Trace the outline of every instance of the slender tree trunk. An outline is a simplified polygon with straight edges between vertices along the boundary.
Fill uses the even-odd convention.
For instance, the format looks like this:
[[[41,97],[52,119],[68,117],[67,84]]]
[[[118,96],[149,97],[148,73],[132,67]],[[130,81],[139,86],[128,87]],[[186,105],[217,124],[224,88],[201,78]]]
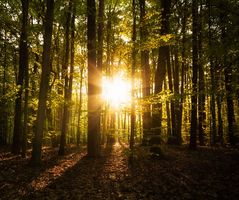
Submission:
[[[186,7],[188,2],[185,0],[183,16],[182,21],[182,51],[181,55],[182,57],[181,74],[181,88],[180,93],[181,91],[180,104],[179,110],[178,129],[179,133],[178,134],[180,137],[181,139],[182,135],[182,123],[183,111],[184,95],[184,91],[185,75],[185,71],[186,65],[185,67],[186,61],[186,47],[185,49],[186,41],[186,25],[187,21],[186,12]]]
[[[227,114],[228,128],[228,132],[229,142],[233,147],[236,143],[235,141],[234,130],[235,120],[234,107],[232,93],[233,95],[232,82],[232,68],[229,63],[226,68],[225,66],[225,82],[227,94],[226,98],[227,104]],[[225,63],[225,60],[224,61]]]
[[[175,133],[176,140],[175,143],[179,145],[180,144],[182,143],[181,129],[180,120],[181,120],[180,107],[179,94],[180,96],[179,89],[179,75],[180,75],[179,71],[180,65],[179,67],[178,50],[176,46],[175,53],[175,62],[174,79],[174,89],[176,97],[175,100]],[[183,71],[182,69],[182,71],[181,74]],[[181,87],[183,86],[182,84]]]
[[[193,28],[192,38],[193,56],[192,54],[193,67],[192,85],[191,106],[191,118],[190,137],[190,149],[196,149],[197,143],[196,144],[197,132],[197,84],[198,64],[198,36],[197,38],[198,30],[198,2],[197,0],[193,0],[192,3],[192,8]]]
[[[72,9],[71,26],[71,31],[70,29],[71,38],[70,43],[71,41],[70,48],[70,68],[69,85],[69,99],[71,102],[72,96],[73,83],[74,75],[75,58],[75,18],[76,8],[76,4],[74,0],[72,0]]]
[[[215,145],[216,141],[215,139],[216,133],[216,120],[215,103],[215,71],[214,73],[215,65],[213,60],[212,49],[212,40],[211,23],[211,1],[209,0],[208,3],[209,19],[208,23],[209,33],[209,47],[210,53],[209,57],[210,63],[210,67],[211,85],[211,93],[210,104],[211,118],[211,122],[210,139],[210,143],[211,145]]]
[[[104,0],[99,0],[99,5],[98,22],[98,44],[97,61],[97,66],[99,74],[99,82],[102,83],[102,70],[103,64],[102,66],[103,60],[103,40],[104,36],[103,32],[104,26]],[[99,116],[100,116],[101,120],[100,121],[102,120],[102,116],[104,115],[101,115],[102,107],[103,106],[101,101],[100,100],[102,98],[99,98],[100,103]],[[98,129],[100,140],[100,144],[102,140],[101,139],[102,135],[101,135],[101,126],[99,126],[99,131]],[[98,90],[99,88],[98,94],[102,95],[102,89],[99,85]],[[102,134],[106,134],[104,133],[102,133]]]
[[[132,67],[131,71],[132,87],[131,99],[132,97],[131,104],[131,125],[130,142],[130,149],[133,149],[134,145],[135,129],[135,117],[136,119],[135,112],[135,76],[136,58],[136,50],[135,46],[136,38],[136,4],[135,0],[133,0],[132,3],[133,21],[132,40],[133,44],[132,55]]]
[[[144,98],[149,96],[150,94],[150,75],[149,56],[149,51],[145,49],[145,44],[147,41],[148,34],[146,25],[146,21],[145,16],[146,16],[145,5],[145,0],[141,0],[139,1],[140,7],[140,30],[141,50],[141,60],[142,78],[143,96]],[[148,133],[149,133],[151,126],[151,119],[150,106],[149,104],[145,104],[143,107],[143,143],[146,143]]]
[[[106,37],[106,70],[105,68],[106,73],[106,77],[109,78],[112,74],[111,75],[112,52],[111,52],[112,50],[111,45],[113,40],[112,28],[112,16],[111,5],[110,3],[108,10],[107,23],[106,32],[107,30]],[[110,130],[109,132],[111,120],[112,119],[111,115],[109,111],[110,110],[109,107],[110,107],[108,103],[106,103],[105,108],[105,114],[106,122],[105,127],[106,141],[109,141],[111,136],[110,135]]]
[[[80,127],[81,122],[82,106],[82,92],[83,76],[83,66],[80,71],[80,91],[79,106],[78,115],[77,130],[77,146],[80,146],[81,136],[81,125]]]
[[[232,68],[231,64],[227,62],[227,51],[228,53],[227,44],[227,34],[226,27],[228,19],[227,18],[228,13],[227,13],[224,8],[227,6],[223,3],[225,2],[221,2],[220,5],[220,13],[221,33],[221,40],[223,51],[222,65],[223,65],[225,80],[226,95],[227,111],[228,131],[229,144],[230,143],[233,147],[235,144],[234,128],[235,122],[235,115],[234,110],[233,97],[232,78]]]
[[[53,27],[54,9],[54,0],[47,0],[47,8],[45,18],[46,19],[44,29],[45,30],[44,34],[44,38],[42,62],[42,70],[40,87],[39,98],[38,108],[37,115],[36,126],[35,135],[33,141],[33,149],[32,154],[31,161],[34,166],[38,166],[41,160],[41,155],[42,143],[44,126],[46,115],[46,103],[49,86],[50,71],[51,65],[49,64],[51,60],[50,57],[51,48],[52,34]]]
[[[202,37],[202,1],[200,0],[200,13],[198,27],[199,31],[198,38],[198,49],[199,61],[198,65],[199,71],[199,87],[198,108],[199,118],[198,125],[199,137],[199,141],[200,145],[205,145],[204,139],[205,135],[204,131],[204,127],[206,115],[205,110],[205,87],[204,74],[203,65],[202,61],[203,61]]]
[[[87,34],[88,38],[87,42],[88,56],[88,142],[87,144],[88,156],[93,157],[98,157],[100,153],[100,144],[99,131],[100,122],[99,109],[100,109],[98,89],[99,85],[97,84],[101,84],[99,81],[100,74],[97,69],[96,64],[96,9],[95,0],[87,0],[87,13],[88,17],[87,26]]]
[[[60,155],[64,155],[65,153],[66,139],[66,135],[68,130],[69,116],[69,94],[70,96],[69,89],[69,82],[68,65],[69,61],[70,43],[70,27],[72,2],[70,0],[67,10],[67,14],[65,28],[66,32],[65,33],[65,50],[63,64],[62,68],[63,72],[64,82],[65,80],[64,91],[64,104],[62,122],[62,126],[60,140],[60,145],[58,154]]]
[[[0,110],[1,114],[0,119],[0,145],[5,145],[7,144],[8,128],[8,117],[7,106],[6,101],[0,101]],[[7,51],[7,47],[6,40],[7,42],[6,36],[6,32],[5,30],[5,34],[4,51],[4,57],[3,70],[2,87],[2,95],[3,97],[6,95],[7,87]],[[14,55],[15,57],[15,54]]]
[[[17,82],[18,87],[19,85],[19,90],[17,94],[17,97],[15,101],[15,108],[14,125],[13,138],[12,149],[12,153],[15,154],[19,154],[20,152],[21,147],[22,127],[22,94],[23,90],[24,72],[25,68],[27,68],[28,62],[28,57],[27,36],[28,13],[29,2],[28,0],[23,0],[21,1],[22,5],[22,23],[20,40],[19,55],[19,68]]]
[[[223,132],[223,124],[222,117],[222,113],[221,109],[222,110],[221,106],[222,102],[222,99],[220,94],[218,94],[216,99],[217,101],[217,110],[218,126],[218,140],[221,145],[225,144],[224,143]]]
[[[111,16],[112,18],[111,13],[111,7],[109,7],[109,10],[107,20],[107,24],[106,31],[107,29],[106,40],[106,56],[107,54],[106,61],[106,75],[107,77],[110,76],[110,68],[111,62],[110,64],[111,54],[111,49],[112,33],[112,24],[111,19],[112,21]]]
[[[169,116],[171,113],[171,124],[170,128],[169,137],[172,137],[176,139],[176,128],[175,111],[175,104],[172,100],[170,103],[170,112]],[[169,50],[167,57],[167,67],[168,83],[168,89],[171,91],[169,92],[173,92],[173,88],[172,71],[170,61],[170,52]]]
[[[62,96],[63,96],[63,88],[61,82],[62,84],[62,76],[59,75],[63,72],[62,71],[61,67],[62,67],[60,63],[61,63],[62,53],[61,55],[59,40],[60,36],[58,32],[60,31],[58,30],[56,34],[55,45],[55,51],[57,56],[56,59],[56,79],[58,80],[57,89],[57,95]],[[58,133],[62,132],[61,131],[62,122],[63,110],[63,106],[61,101],[57,106],[56,110],[55,125],[55,129],[57,134],[55,136],[55,147],[57,147],[58,146],[60,141],[59,142],[60,137]]]
[[[22,144],[22,150],[21,154],[24,159],[26,155],[27,141],[28,125],[28,105],[29,101],[28,103],[29,97],[29,71],[28,62],[25,68],[25,91],[24,108],[24,120],[23,127]]]
[[[71,36],[70,53],[70,68],[69,85],[69,110],[71,118],[72,124],[74,124],[75,116],[73,116],[72,106],[70,102],[72,101],[73,83],[74,76],[75,58],[75,18],[76,8],[76,4],[74,0],[72,0],[73,7],[72,8],[71,26]],[[75,129],[73,126],[72,129],[71,133],[75,136]]]
[[[72,5],[72,1],[69,1],[69,5],[67,9],[67,14],[65,28],[66,32],[65,33],[65,49],[63,65],[62,67],[64,80],[65,80],[64,91],[64,104],[62,121],[62,125],[60,141],[60,145],[58,154],[60,155],[64,155],[65,153],[66,139],[66,135],[68,131],[69,119],[70,112],[69,107],[71,94],[70,89],[70,83],[68,71],[69,58],[70,48],[70,27],[71,19]],[[73,67],[72,65],[70,71],[73,72]],[[73,81],[73,74],[72,72],[72,77],[71,81]],[[71,86],[72,88],[72,84],[71,82]]]
[[[166,100],[166,106],[167,122],[167,128],[168,144],[171,144],[171,142],[169,138],[173,137],[172,136],[171,133],[172,135],[172,128],[171,124],[172,122],[170,105],[168,100]],[[164,90],[167,90],[169,86],[167,84],[165,80],[164,82]]]
[[[104,22],[104,0],[99,0],[99,6],[98,23],[98,44],[97,65],[99,71],[102,72],[103,55],[103,38],[104,34],[103,36]]]

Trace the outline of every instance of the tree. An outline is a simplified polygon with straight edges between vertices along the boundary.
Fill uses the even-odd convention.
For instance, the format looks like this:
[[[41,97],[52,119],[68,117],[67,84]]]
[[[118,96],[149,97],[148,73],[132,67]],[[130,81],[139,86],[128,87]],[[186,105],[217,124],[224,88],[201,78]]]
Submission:
[[[145,48],[147,40],[148,35],[147,30],[146,21],[145,16],[146,18],[145,0],[141,0],[139,1],[140,9],[140,31],[141,51],[141,63],[142,77],[143,97],[149,97],[150,93],[150,75],[149,56],[149,51]],[[147,104],[143,107],[143,143],[147,142],[145,141],[150,130],[151,126],[151,117],[150,106],[151,105]]]
[[[223,1],[219,3],[220,13],[220,17],[221,37],[221,41],[224,54],[223,55],[222,59],[222,63],[224,70],[225,81],[226,95],[227,111],[228,131],[228,135],[230,144],[233,146],[235,145],[234,127],[235,121],[234,107],[233,98],[233,89],[232,82],[233,76],[232,65],[229,61],[228,63],[227,54],[228,49],[227,45],[229,45],[227,40],[228,34],[226,25],[228,21],[228,15],[227,11],[228,3],[227,1]]]
[[[196,141],[197,131],[197,85],[198,63],[198,35],[197,37],[198,31],[198,2],[197,0],[193,0],[192,3],[192,13],[193,25],[192,30],[193,28],[192,43],[192,51],[193,49],[192,56],[192,68],[193,72],[192,79],[192,84],[191,107],[191,118],[190,137],[190,147],[191,149],[195,149],[197,145]]]
[[[158,58],[157,67],[155,75],[155,89],[154,93],[157,94],[161,92],[162,92],[163,86],[163,82],[165,79],[166,73],[166,69],[170,67],[169,58],[169,46],[166,44],[159,46],[158,54]],[[170,10],[171,0],[161,0],[161,17],[162,15],[161,33],[160,31],[161,36],[165,35],[169,33],[169,18]],[[162,103],[158,103],[154,112],[157,112],[152,115],[152,119],[153,127],[158,129],[159,132],[157,134],[161,135],[162,111]]]
[[[208,23],[209,35],[208,33],[209,41],[209,57],[210,65],[211,91],[210,109],[211,111],[212,129],[210,133],[210,141],[211,145],[215,145],[216,127],[216,121],[215,104],[215,89],[216,85],[215,74],[215,62],[213,58],[212,45],[212,32],[211,28],[212,24],[211,7],[211,1],[209,0],[208,3],[208,9],[209,19]],[[201,128],[201,124],[200,127],[198,128]]]
[[[102,83],[102,77],[103,59],[103,48],[104,30],[104,0],[99,0],[99,4],[98,19],[98,40],[97,57],[97,67],[99,74],[99,82]],[[98,133],[99,131],[100,137],[99,135],[101,142],[103,141],[104,144],[104,141],[102,136],[104,133],[101,134],[101,130],[99,125],[98,129],[99,127]],[[100,85],[98,88],[99,89],[98,93],[100,94],[102,93],[102,89]],[[102,108],[100,108],[100,112],[99,114],[101,117],[101,112]],[[102,106],[102,102],[100,102],[101,105],[99,106]]]
[[[180,89],[181,94],[179,110],[178,119],[178,135],[182,140],[182,126],[183,110],[184,96],[185,86],[185,82],[186,62],[186,32],[188,15],[188,11],[187,9],[188,5],[188,1],[186,0],[185,0],[184,1],[182,5],[183,8],[182,13],[182,30],[181,32],[182,36],[182,40],[180,45],[182,50],[181,51],[182,62],[181,67],[181,91]]]
[[[54,0],[47,0],[46,6],[47,6],[45,17],[44,34],[44,40],[42,58],[42,70],[40,86],[39,98],[37,114],[36,125],[35,133],[33,141],[33,147],[31,161],[32,165],[36,166],[40,163],[41,159],[42,140],[43,138],[44,124],[46,117],[46,105],[47,97],[49,86],[50,72],[51,68],[50,61],[51,61],[50,56],[51,49],[52,33],[53,29],[54,9]]]
[[[99,156],[100,152],[100,140],[99,135],[100,117],[99,112],[100,108],[99,99],[99,88],[101,83],[99,81],[100,76],[96,64],[96,9],[95,0],[87,0],[87,33],[88,39],[87,37],[88,70],[88,140],[87,144],[88,156],[92,157],[96,157]]]
[[[198,66],[199,74],[199,83],[198,81],[199,87],[198,106],[198,110],[199,116],[198,123],[199,139],[200,145],[205,145],[204,139],[205,135],[204,129],[205,119],[205,85],[203,65],[203,55],[202,42],[203,38],[202,31],[203,33],[202,26],[203,14],[202,5],[202,1],[200,0],[200,11],[198,27],[199,31],[198,38],[198,50],[199,62]]]
[[[65,41],[64,58],[62,67],[64,80],[65,81],[64,86],[64,107],[63,111],[62,124],[61,135],[60,140],[59,155],[63,155],[65,154],[66,136],[68,130],[69,116],[69,108],[70,100],[71,94],[70,96],[71,91],[70,90],[70,86],[68,68],[69,61],[70,45],[70,27],[71,19],[72,5],[72,1],[69,1],[69,5],[67,8],[66,16],[65,31]]]
[[[14,154],[18,154],[20,153],[22,136],[22,98],[23,86],[24,76],[25,70],[28,70],[28,49],[27,44],[28,38],[27,34],[28,14],[29,1],[27,0],[26,1],[22,0],[21,2],[22,6],[22,24],[20,40],[19,55],[19,67],[17,80],[17,84],[19,87],[18,93],[15,102],[15,106],[14,127],[13,138],[12,149],[12,153]]]
[[[135,46],[136,38],[136,4],[135,0],[132,0],[132,9],[133,17],[132,34],[132,41],[133,45],[132,50],[132,59],[131,76],[131,81],[132,89],[131,96],[132,100],[131,105],[131,124],[130,141],[130,149],[133,149],[134,145],[135,129],[135,77],[136,59],[136,50]]]

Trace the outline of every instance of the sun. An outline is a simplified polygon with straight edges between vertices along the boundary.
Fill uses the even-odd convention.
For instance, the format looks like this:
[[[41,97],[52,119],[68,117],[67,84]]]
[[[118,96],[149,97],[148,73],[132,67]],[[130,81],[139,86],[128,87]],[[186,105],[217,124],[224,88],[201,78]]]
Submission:
[[[111,107],[112,108],[118,109],[123,107],[125,106],[129,106],[131,101],[131,86],[130,82],[125,79],[120,75],[120,74],[112,78],[107,79],[106,77],[103,77],[102,90],[102,97]]]

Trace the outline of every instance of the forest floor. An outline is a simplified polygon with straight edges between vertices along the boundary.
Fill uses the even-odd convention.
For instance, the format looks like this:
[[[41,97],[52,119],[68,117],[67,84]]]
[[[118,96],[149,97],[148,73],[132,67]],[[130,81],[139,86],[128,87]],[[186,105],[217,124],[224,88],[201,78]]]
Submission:
[[[105,148],[102,152],[102,156],[97,159],[87,158],[85,149],[70,148],[65,156],[57,157],[57,149],[45,148],[43,152],[43,161],[41,166],[37,169],[33,169],[28,165],[30,153],[28,151],[28,157],[24,159],[19,156],[13,156],[5,149],[0,149],[0,199],[3,200],[7,199],[11,200],[18,199],[61,199],[84,200],[111,199],[130,200],[147,199],[151,200],[183,199],[185,200],[190,199],[195,200],[199,199],[206,200],[227,199],[233,200],[239,199],[239,151],[234,149],[226,148],[214,148],[202,147],[195,151],[190,151],[185,147],[163,147],[163,156],[157,157],[150,157],[141,147],[135,151],[133,159],[129,162],[128,156],[129,152],[121,144],[117,143],[111,148]]]

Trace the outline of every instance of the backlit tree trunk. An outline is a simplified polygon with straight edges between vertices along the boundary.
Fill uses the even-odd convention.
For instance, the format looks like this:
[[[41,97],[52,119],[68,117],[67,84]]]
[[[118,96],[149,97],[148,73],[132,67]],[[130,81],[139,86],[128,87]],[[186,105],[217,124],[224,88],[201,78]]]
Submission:
[[[141,0],[139,1],[140,5],[140,34],[141,48],[141,63],[142,77],[143,97],[148,97],[150,94],[150,75],[149,56],[149,50],[146,49],[147,35],[148,35],[147,31],[146,22],[145,15],[146,17],[145,4],[145,0]],[[146,142],[147,134],[149,133],[151,126],[151,117],[150,106],[149,104],[145,104],[143,107],[143,143]]]
[[[42,61],[42,70],[40,87],[39,98],[38,108],[35,133],[33,141],[33,149],[32,154],[31,161],[34,166],[36,166],[40,163],[41,159],[41,154],[42,144],[44,125],[45,120],[46,116],[46,105],[47,97],[49,86],[50,72],[51,68],[50,61],[51,63],[50,54],[51,50],[52,32],[53,27],[54,9],[54,0],[47,0],[47,8],[45,16],[44,35],[44,39]]]
[[[104,0],[99,0],[99,4],[98,21],[98,40],[97,57],[97,68],[99,72],[99,82],[102,83],[102,79],[103,55],[103,48],[104,30],[103,32],[104,26]],[[105,137],[103,135],[106,133],[101,132],[100,125],[98,130],[100,139],[101,142],[105,140],[101,140],[101,137]],[[102,102],[100,102],[100,105],[101,107],[99,111],[99,116],[101,116],[102,105]],[[102,89],[100,85],[98,88],[99,89],[98,94],[100,94],[102,93]],[[103,118],[105,116],[102,115],[103,117],[101,117],[100,118],[101,121],[103,121]],[[100,100],[102,98],[99,98],[99,102]]]
[[[132,39],[133,44],[132,55],[132,65],[131,72],[132,86],[131,99],[132,97],[131,104],[131,124],[130,141],[130,149],[133,149],[134,145],[135,129],[135,117],[136,119],[135,112],[135,79],[134,81],[135,77],[136,57],[136,51],[135,47],[136,37],[136,4],[135,0],[133,0],[132,3],[133,20]]]
[[[87,32],[88,40],[87,38],[88,60],[88,140],[87,144],[88,156],[92,157],[96,157],[99,156],[100,152],[100,139],[99,134],[100,118],[99,111],[100,107],[99,100],[99,92],[98,94],[99,88],[99,84],[101,84],[99,81],[99,73],[96,66],[96,9],[95,0],[87,0]]]

